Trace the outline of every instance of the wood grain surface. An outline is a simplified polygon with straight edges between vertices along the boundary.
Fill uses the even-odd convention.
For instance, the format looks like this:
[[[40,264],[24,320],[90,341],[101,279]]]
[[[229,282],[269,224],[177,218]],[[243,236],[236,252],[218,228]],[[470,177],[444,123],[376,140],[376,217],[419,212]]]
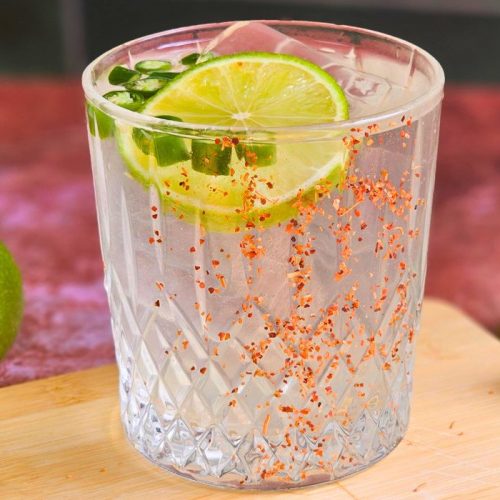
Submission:
[[[170,500],[257,498],[287,499],[301,497],[312,499],[367,499],[444,498],[463,499],[500,498],[500,343],[459,311],[442,302],[427,300],[424,307],[423,324],[418,343],[412,418],[407,436],[392,454],[366,471],[346,480],[327,485],[278,493],[240,493],[234,490],[219,490],[195,484],[169,474],[151,464],[132,448],[125,439],[119,421],[116,366],[108,366],[0,389],[0,499],[34,498],[61,499],[164,498]]]

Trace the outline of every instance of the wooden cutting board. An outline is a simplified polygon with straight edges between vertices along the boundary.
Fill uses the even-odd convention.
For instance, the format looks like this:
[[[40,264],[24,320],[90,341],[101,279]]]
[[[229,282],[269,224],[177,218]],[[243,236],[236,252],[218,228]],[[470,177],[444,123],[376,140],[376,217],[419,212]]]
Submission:
[[[471,498],[500,498],[500,342],[456,309],[442,302],[427,300],[424,307],[423,324],[418,343],[412,418],[407,436],[391,455],[366,471],[346,480],[328,485],[280,493],[255,493],[256,498],[289,499],[299,497],[334,500],[338,499]],[[119,421],[116,367],[104,367],[0,389],[0,499],[35,498],[60,499],[162,498],[173,500],[250,498],[252,494],[201,486],[173,476],[152,465],[130,446],[124,437]]]

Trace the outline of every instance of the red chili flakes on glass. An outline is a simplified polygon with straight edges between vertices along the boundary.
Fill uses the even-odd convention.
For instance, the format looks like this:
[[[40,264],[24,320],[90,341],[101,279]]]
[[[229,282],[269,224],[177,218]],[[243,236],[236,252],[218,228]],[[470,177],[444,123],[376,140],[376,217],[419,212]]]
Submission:
[[[262,434],[265,435],[267,434],[270,421],[271,417],[270,414],[267,414],[264,421],[262,430]]]
[[[196,249],[193,245],[191,248],[190,246],[190,252],[193,253],[197,250]]]
[[[231,336],[229,332],[219,332],[218,335],[220,341],[224,341],[229,340]]]
[[[230,407],[235,407],[237,403],[236,400],[235,401],[234,399],[230,401],[229,404]]]
[[[201,367],[203,368],[199,368],[201,369],[199,370],[202,375],[206,373],[207,369],[206,367]]]
[[[223,274],[216,274],[216,278],[219,282],[222,288],[226,288],[227,284],[225,278]]]
[[[164,283],[157,281],[156,284],[157,287],[161,292],[165,287]]]
[[[415,331],[412,329],[410,329],[408,336],[410,344],[411,343],[412,343],[414,337]]]
[[[256,242],[255,236],[251,234],[246,234],[243,238],[240,244],[241,251],[244,256],[250,259],[258,258],[265,255],[265,248],[261,245],[258,244],[258,241]]]
[[[213,258],[212,262],[211,262],[213,267],[215,268],[219,266],[220,264],[220,262],[218,260],[214,259]]]
[[[279,406],[280,411],[287,413],[292,413],[294,411],[293,407],[289,406]]]
[[[350,270],[346,265],[344,262],[341,262],[339,266],[339,270],[336,272],[335,276],[335,280],[338,281],[342,280],[343,278],[349,274],[350,274]]]
[[[156,300],[154,304],[156,307],[160,307],[160,300]]]
[[[189,345],[189,341],[188,340],[184,340],[182,343],[183,349],[185,350],[187,349]]]
[[[148,240],[149,244],[154,244],[155,240],[155,238],[151,237],[150,236]]]

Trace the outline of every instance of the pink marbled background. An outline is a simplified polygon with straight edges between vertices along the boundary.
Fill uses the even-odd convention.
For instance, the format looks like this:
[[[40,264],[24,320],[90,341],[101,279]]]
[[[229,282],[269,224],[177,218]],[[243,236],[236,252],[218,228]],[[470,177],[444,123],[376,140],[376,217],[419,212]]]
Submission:
[[[81,91],[79,81],[41,80],[0,80],[0,238],[9,246],[19,263],[23,274],[25,295],[25,314],[20,333],[11,351],[0,363],[0,386],[104,364],[114,360],[108,309],[102,283],[102,271]],[[487,327],[498,330],[500,319],[500,88],[447,87],[444,106],[428,267],[427,293],[454,302]]]

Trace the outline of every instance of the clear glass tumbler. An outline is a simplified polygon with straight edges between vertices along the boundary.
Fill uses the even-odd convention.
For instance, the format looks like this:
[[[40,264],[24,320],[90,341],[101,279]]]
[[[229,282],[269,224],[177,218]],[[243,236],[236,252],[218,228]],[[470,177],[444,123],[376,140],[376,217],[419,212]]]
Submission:
[[[138,39],[107,52],[88,67],[83,76],[89,121],[89,137],[105,273],[120,380],[121,417],[130,442],[152,462],[175,474],[218,486],[268,489],[287,488],[331,481],[362,470],[387,455],[401,441],[408,424],[415,342],[422,302],[441,103],[444,77],[440,66],[426,51],[393,37],[357,28],[319,23],[288,21],[265,21],[268,26],[336,59],[330,64],[351,101],[351,120],[328,124],[253,130],[168,122],[123,109],[103,99],[108,71],[115,65],[182,52],[194,52],[220,34],[230,23],[181,28]],[[246,194],[253,216],[244,213],[248,207],[214,207],[205,200],[170,192],[153,166],[144,174],[126,152],[132,128],[169,135],[187,147],[196,142],[228,141],[227,147],[269,148],[277,154],[281,163],[310,173],[292,195],[272,198],[272,176],[265,167],[246,171],[240,156],[232,151],[233,180]],[[210,176],[193,170],[187,157],[180,171],[187,183],[210,186]]]

